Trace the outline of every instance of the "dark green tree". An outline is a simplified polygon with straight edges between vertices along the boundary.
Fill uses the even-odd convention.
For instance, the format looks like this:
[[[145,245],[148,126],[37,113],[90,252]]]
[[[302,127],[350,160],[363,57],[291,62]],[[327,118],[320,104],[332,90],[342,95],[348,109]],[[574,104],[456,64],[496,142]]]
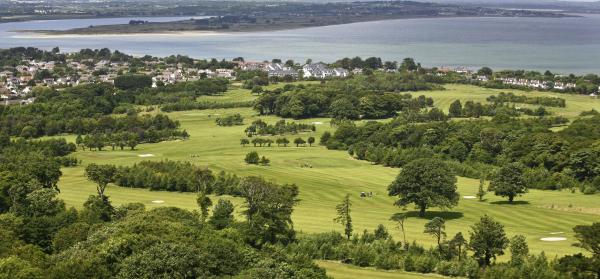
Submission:
[[[528,189],[526,187],[523,177],[523,166],[518,163],[509,163],[499,169],[498,173],[494,177],[490,183],[490,190],[494,191],[496,195],[504,197],[508,197],[509,203],[513,202],[515,197],[526,193]]]
[[[310,136],[307,140],[307,143],[310,144],[308,145],[312,147],[312,145],[315,141],[315,138],[311,136],[311,138]]]
[[[229,200],[219,199],[216,205],[214,206],[212,214],[209,219],[209,223],[213,225],[217,230],[223,229],[231,225],[234,221],[233,213],[234,211],[234,205]]]
[[[474,255],[473,255],[478,261],[481,266],[489,266],[491,263],[491,259],[495,259],[499,255],[503,255],[505,250],[509,244],[509,240],[506,236],[503,225],[486,215],[484,215],[479,222],[475,223],[471,228],[469,244],[469,249],[473,251]]]
[[[260,177],[245,177],[240,185],[241,194],[245,199],[243,214],[246,216],[247,221],[245,233],[248,242],[253,246],[260,247],[268,243],[280,243],[287,244],[295,239],[295,233],[291,216],[294,207],[297,203],[298,189],[297,185],[279,185],[267,181]]]
[[[352,204],[350,200],[350,195],[346,193],[346,195],[340,204],[336,205],[337,216],[334,221],[343,225],[344,227],[344,233],[349,240],[352,235],[353,229],[352,221],[350,213]]]
[[[199,206],[201,212],[201,216],[203,223],[208,217],[208,215],[209,207],[212,206],[212,201],[204,191],[198,193],[196,201],[198,206]]]
[[[388,187],[389,196],[397,196],[400,198],[394,203],[399,206],[405,206],[412,203],[419,209],[419,216],[423,217],[427,208],[432,207],[450,208],[458,204],[459,195],[456,191],[456,178],[453,174],[452,170],[442,161],[438,159],[419,159],[411,162],[404,166],[402,170],[395,180]]]
[[[456,101],[452,102],[449,108],[449,116],[452,117],[461,117],[462,115],[462,105],[460,101],[461,100],[454,100]]]
[[[97,194],[103,199],[105,190],[108,184],[114,182],[117,170],[114,165],[99,165],[92,163],[85,168],[85,176],[90,180],[97,184]]]
[[[260,158],[257,152],[256,151],[252,151],[248,153],[247,152],[245,159],[244,159],[247,164],[258,164],[260,160]]]

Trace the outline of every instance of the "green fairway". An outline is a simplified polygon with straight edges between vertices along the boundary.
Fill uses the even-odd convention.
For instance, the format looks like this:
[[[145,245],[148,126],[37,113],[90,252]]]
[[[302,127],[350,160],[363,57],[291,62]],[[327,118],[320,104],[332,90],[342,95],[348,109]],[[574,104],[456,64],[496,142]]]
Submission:
[[[187,130],[191,136],[189,140],[139,145],[135,151],[80,151],[75,154],[83,162],[83,166],[63,169],[63,175],[60,182],[61,196],[70,206],[81,207],[86,198],[95,191],[95,186],[83,177],[84,166],[89,163],[127,165],[146,160],[160,160],[164,159],[190,161],[217,171],[224,170],[241,176],[260,175],[280,183],[296,183],[300,189],[300,202],[293,215],[295,229],[303,233],[327,232],[333,230],[341,230],[341,226],[333,222],[336,204],[340,202],[345,194],[350,194],[353,204],[352,210],[355,232],[359,233],[366,229],[372,230],[379,224],[385,224],[396,239],[401,239],[401,233],[389,219],[391,215],[402,210],[393,205],[394,199],[387,196],[387,186],[399,172],[400,169],[388,168],[353,159],[346,152],[329,150],[322,146],[304,147],[240,147],[239,140],[244,137],[244,128],[254,120],[261,118],[270,123],[277,121],[278,117],[260,117],[249,108],[175,112],[167,114],[181,123],[182,128]],[[581,248],[573,247],[574,240],[572,229],[575,225],[591,223],[600,219],[600,195],[586,196],[579,193],[557,192],[532,190],[513,205],[505,204],[502,199],[488,193],[484,202],[461,198],[460,205],[445,213],[433,207],[427,217],[440,216],[447,220],[446,226],[449,238],[459,231],[468,235],[469,227],[484,214],[489,214],[504,224],[509,235],[522,234],[526,236],[532,253],[545,252],[550,256],[582,252]],[[122,188],[112,185],[106,191],[115,205],[131,202],[142,202],[149,207],[164,206],[177,206],[189,209],[196,209],[195,195],[190,193],[154,192],[141,189]],[[500,91],[467,86],[448,85],[446,91],[417,93],[434,97],[436,104],[445,109],[454,99],[484,101],[486,97]],[[352,268],[335,263],[324,262],[324,266],[337,278],[350,278],[355,275],[370,278],[414,278],[412,274],[382,272]],[[558,95],[568,100],[565,115],[572,117],[585,110],[600,106],[600,101],[583,96]],[[434,244],[434,239],[423,233],[424,219],[413,217],[406,221],[407,238],[429,246]],[[214,123],[215,115],[227,115],[240,112],[245,118],[245,126],[219,127]],[[287,136],[292,142],[295,137],[319,136],[325,131],[332,129],[327,118],[296,121],[316,124],[318,132]],[[243,160],[246,153],[254,149],[271,160],[271,166],[265,167],[245,164]],[[458,178],[458,188],[461,196],[474,196],[480,181],[472,179]],[[209,98],[229,98],[233,101],[252,98],[248,90],[236,89],[222,97]],[[540,237],[564,236],[568,241],[542,242]],[[374,193],[372,198],[359,198],[362,191]],[[232,198],[238,206],[242,199]],[[152,201],[164,201],[159,204]]]

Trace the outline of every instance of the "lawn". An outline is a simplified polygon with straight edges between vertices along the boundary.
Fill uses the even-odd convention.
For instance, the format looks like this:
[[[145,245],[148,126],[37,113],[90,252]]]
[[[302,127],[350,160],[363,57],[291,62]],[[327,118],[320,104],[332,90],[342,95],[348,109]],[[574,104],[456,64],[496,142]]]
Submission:
[[[467,85],[458,85],[450,84],[444,86],[446,90],[419,92],[412,92],[413,96],[424,95],[433,98],[435,105],[447,112],[451,103],[457,99],[461,100],[462,104],[469,100],[477,102],[486,103],[486,98],[492,95],[496,95],[501,92],[511,92],[517,95],[537,96],[556,97],[565,99],[567,104],[566,108],[546,108],[550,111],[572,119],[578,116],[581,111],[588,111],[592,109],[600,110],[600,99],[582,95],[564,94],[547,92],[531,91],[530,92],[518,90],[506,89],[491,89]],[[515,106],[526,107],[537,107],[537,106],[522,104],[515,104]]]
[[[260,175],[280,183],[296,183],[300,189],[300,201],[293,215],[294,227],[302,233],[314,233],[343,229],[332,221],[335,216],[335,205],[340,202],[345,194],[350,194],[353,203],[352,214],[356,233],[367,229],[372,230],[379,224],[384,224],[398,241],[402,234],[389,219],[391,215],[402,210],[393,205],[394,199],[388,196],[386,188],[398,173],[399,169],[378,166],[351,158],[346,152],[329,150],[321,146],[305,147],[241,147],[238,142],[244,135],[245,126],[219,127],[214,123],[215,116],[240,113],[248,124],[259,118],[272,123],[280,119],[276,117],[260,117],[249,108],[237,109],[200,110],[169,113],[169,117],[179,120],[181,124],[191,135],[189,140],[139,145],[135,151],[80,151],[75,154],[83,162],[83,166],[62,169],[64,174],[60,181],[61,196],[69,206],[80,207],[88,196],[94,193],[96,187],[83,177],[83,168],[87,163],[129,165],[145,160],[175,160],[190,161],[217,171],[223,170],[243,176]],[[461,199],[459,206],[445,212],[432,208],[426,217],[441,216],[447,220],[446,225],[449,237],[460,231],[468,236],[469,227],[484,214],[492,216],[505,225],[508,235],[522,234],[526,236],[532,253],[546,252],[550,257],[581,252],[581,248],[573,247],[574,240],[572,229],[575,225],[589,224],[600,219],[600,195],[588,196],[576,193],[533,190],[524,196],[516,199],[516,204],[510,205],[490,193],[483,202],[470,199]],[[106,191],[115,205],[131,202],[142,202],[150,208],[160,206],[175,206],[195,210],[195,195],[188,193],[154,192],[141,189],[122,188],[112,185]],[[444,109],[455,98],[481,100],[490,95],[490,90],[467,86],[449,86],[446,91],[424,93],[435,98]],[[412,278],[413,274],[383,272],[353,268],[334,263],[321,263],[337,278],[350,278],[354,276],[365,276],[369,278]],[[407,238],[429,246],[434,244],[434,239],[423,233],[423,226],[427,219],[412,217],[406,222]],[[566,95],[569,114],[576,115],[578,111],[590,109],[594,103],[585,97]],[[332,131],[327,118],[296,121],[307,123],[316,123],[317,132],[286,136],[292,141],[296,137],[320,136],[324,131]],[[271,160],[271,166],[264,167],[245,164],[243,160],[246,153],[254,149]],[[475,196],[479,180],[458,177],[458,188],[461,196]],[[540,237],[563,236],[568,240],[559,242],[542,242]],[[248,98],[249,92],[238,89],[228,93],[243,98]],[[360,192],[372,192],[374,197],[360,198]],[[226,197],[232,199],[241,209],[241,199]],[[153,157],[138,157],[143,154],[153,154]],[[411,215],[417,213],[410,206]],[[152,202],[158,200],[165,202],[160,204]]]

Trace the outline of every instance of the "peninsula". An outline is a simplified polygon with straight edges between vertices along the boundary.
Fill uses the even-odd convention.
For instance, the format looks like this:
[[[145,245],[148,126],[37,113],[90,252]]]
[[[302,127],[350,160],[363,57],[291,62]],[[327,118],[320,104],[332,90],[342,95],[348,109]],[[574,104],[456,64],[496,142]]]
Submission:
[[[234,8],[230,7],[220,9],[214,6],[208,10],[212,12],[210,17],[203,16],[199,17],[200,12],[190,15],[190,19],[167,22],[156,22],[132,19],[128,24],[96,25],[66,30],[17,30],[52,35],[76,34],[81,35],[151,33],[199,31],[236,32],[246,32],[280,30],[333,25],[382,20],[413,18],[462,17],[567,17],[571,15],[555,12],[493,8],[485,8],[469,5],[438,4],[404,1],[376,1],[372,2],[318,3],[280,3],[276,4],[256,3],[236,3]],[[192,6],[190,11],[199,10],[198,6]]]

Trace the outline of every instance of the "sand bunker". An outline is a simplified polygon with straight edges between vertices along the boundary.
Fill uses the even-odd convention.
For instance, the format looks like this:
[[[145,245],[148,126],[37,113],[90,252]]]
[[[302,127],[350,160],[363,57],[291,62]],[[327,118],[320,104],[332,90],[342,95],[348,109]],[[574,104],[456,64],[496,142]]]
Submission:
[[[476,197],[474,196],[463,196],[464,199],[476,199]]]
[[[153,157],[156,155],[152,154],[141,154],[137,156],[140,157],[145,158],[148,157]]]
[[[546,237],[544,238],[539,239],[542,241],[551,242],[564,241],[568,239],[565,237]]]
[[[321,125],[324,123],[322,122],[314,122],[312,124],[317,125]]]
[[[551,235],[564,234],[564,232],[553,232],[551,233],[549,234]]]
[[[161,204],[165,202],[162,200],[155,200],[151,202],[155,204]]]

